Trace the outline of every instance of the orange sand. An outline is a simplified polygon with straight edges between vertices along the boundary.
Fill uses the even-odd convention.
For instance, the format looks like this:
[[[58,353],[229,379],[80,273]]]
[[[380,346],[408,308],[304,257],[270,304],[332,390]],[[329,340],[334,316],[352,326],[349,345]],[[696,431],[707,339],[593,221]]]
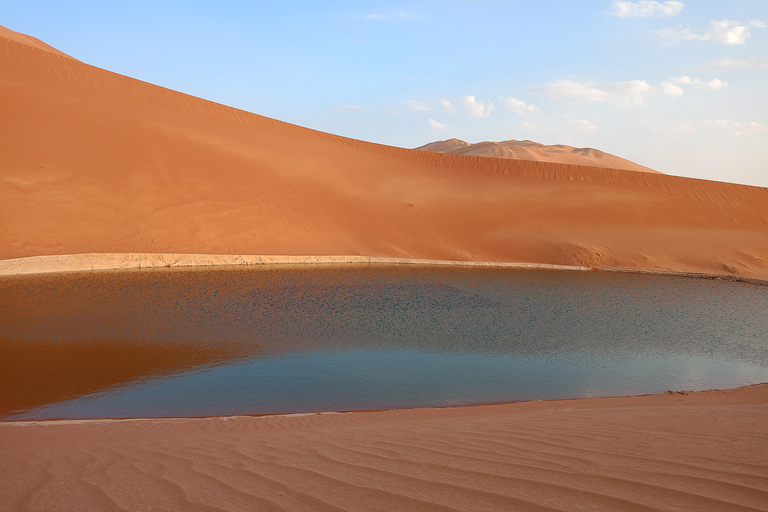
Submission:
[[[768,384],[733,390],[625,398],[607,398],[481,406],[464,408],[399,410],[363,413],[167,420],[77,421],[0,424],[0,489],[6,510],[241,510],[297,510],[582,511],[768,511]]]
[[[493,159],[394,148],[326,134],[226,107],[92,67],[60,54],[33,39],[5,30],[0,35],[0,197],[0,259],[79,253],[354,255],[453,260],[524,262],[595,267],[618,267],[734,275],[762,279],[768,278],[768,189],[647,173],[535,161]]]
[[[563,163],[655,173],[659,172],[614,155],[590,148],[576,148],[565,145],[545,145],[528,140],[522,141],[511,140],[500,142],[493,142],[489,141],[472,144],[455,138],[444,141],[438,141],[416,148],[417,150],[464,155],[527,160],[557,163]]]

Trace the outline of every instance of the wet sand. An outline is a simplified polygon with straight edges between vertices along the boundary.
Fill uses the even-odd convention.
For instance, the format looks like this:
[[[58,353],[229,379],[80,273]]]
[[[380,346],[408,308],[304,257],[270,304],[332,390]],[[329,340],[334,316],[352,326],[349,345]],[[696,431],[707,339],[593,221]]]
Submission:
[[[220,510],[459,510],[573,511],[582,510],[642,511],[663,510],[727,511],[768,510],[768,384],[730,390],[622,398],[604,398],[437,409],[418,409],[355,413],[193,419],[80,421],[0,423],[0,482],[5,510]]]

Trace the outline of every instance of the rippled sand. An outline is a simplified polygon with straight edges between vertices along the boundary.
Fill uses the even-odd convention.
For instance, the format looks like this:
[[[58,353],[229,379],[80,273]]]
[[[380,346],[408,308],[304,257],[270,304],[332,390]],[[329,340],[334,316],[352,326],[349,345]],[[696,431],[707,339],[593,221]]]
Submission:
[[[560,510],[604,510],[623,511],[678,510],[697,511],[768,510],[768,384],[732,390],[624,398],[608,398],[437,409],[396,410],[361,413],[165,420],[75,421],[36,423],[0,423],[0,485],[6,510],[495,510],[537,511]]]

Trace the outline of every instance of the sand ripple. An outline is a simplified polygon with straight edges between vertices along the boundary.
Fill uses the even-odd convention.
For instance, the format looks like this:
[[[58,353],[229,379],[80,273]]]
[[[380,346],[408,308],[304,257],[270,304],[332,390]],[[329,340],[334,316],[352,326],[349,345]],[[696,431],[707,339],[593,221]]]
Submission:
[[[3,510],[451,510],[455,511],[486,510],[546,511],[563,510],[768,510],[768,384],[735,390],[612,399],[595,399],[442,409],[398,410],[366,413],[162,420],[31,422],[0,424]]]

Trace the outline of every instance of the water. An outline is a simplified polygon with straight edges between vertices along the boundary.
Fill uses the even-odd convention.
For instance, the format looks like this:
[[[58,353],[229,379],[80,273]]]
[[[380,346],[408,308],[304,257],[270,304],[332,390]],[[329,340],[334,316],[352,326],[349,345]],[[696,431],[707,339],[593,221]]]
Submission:
[[[0,419],[193,416],[301,412],[474,404],[524,400],[606,396],[731,387],[768,381],[768,287],[709,280],[614,273],[399,267],[345,267],[268,269],[240,268],[222,269],[176,269],[75,273],[0,278]]]

